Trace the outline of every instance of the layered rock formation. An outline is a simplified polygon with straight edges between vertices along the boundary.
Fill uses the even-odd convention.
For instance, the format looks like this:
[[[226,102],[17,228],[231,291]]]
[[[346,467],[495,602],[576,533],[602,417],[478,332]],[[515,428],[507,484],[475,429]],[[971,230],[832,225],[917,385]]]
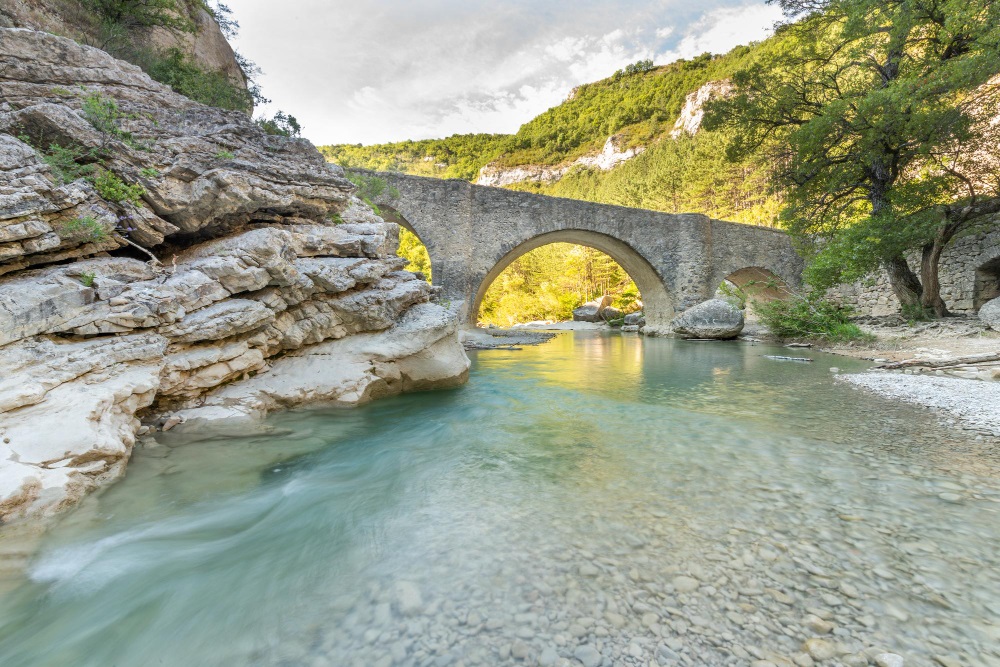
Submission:
[[[69,40],[38,32],[0,29],[0,520],[49,513],[73,503],[87,491],[122,474],[137,434],[150,428],[234,418],[255,419],[273,409],[315,402],[348,405],[406,390],[454,385],[467,377],[468,361],[457,339],[455,315],[430,302],[432,287],[403,268],[405,261],[395,256],[399,227],[384,221],[353,195],[353,186],[306,141],[266,135],[243,114],[206,107],[175,94],[132,66]]]

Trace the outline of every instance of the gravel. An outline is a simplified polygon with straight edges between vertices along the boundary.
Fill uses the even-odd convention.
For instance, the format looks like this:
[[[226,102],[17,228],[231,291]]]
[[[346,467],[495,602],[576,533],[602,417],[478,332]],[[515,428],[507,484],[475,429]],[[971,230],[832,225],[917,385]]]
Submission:
[[[963,427],[973,430],[984,431],[994,436],[1000,436],[1000,383],[929,375],[914,375],[898,373],[873,371],[864,373],[838,376],[842,380],[881,395],[937,409],[956,417]]]

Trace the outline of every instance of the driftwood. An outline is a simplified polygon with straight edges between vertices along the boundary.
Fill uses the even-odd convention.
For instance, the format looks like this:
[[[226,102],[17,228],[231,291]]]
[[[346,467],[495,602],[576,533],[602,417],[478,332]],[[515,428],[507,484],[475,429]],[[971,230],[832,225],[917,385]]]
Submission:
[[[811,358],[798,357],[794,357],[775,355],[762,355],[766,358],[774,360],[784,361],[807,362],[812,362],[815,360]]]
[[[810,343],[788,343],[783,346],[789,348],[812,348],[814,344]]]
[[[939,368],[947,368],[1000,361],[1000,352],[981,354],[937,360],[919,359],[910,359],[902,361],[883,364],[876,368],[889,370],[912,367]]]

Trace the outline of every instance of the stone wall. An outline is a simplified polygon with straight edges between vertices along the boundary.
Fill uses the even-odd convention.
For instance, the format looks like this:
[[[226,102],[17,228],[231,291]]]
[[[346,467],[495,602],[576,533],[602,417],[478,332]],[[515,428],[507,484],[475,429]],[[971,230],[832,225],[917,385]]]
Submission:
[[[951,312],[963,315],[974,315],[985,301],[1000,295],[997,290],[997,283],[1000,279],[1000,215],[994,215],[982,221],[974,232],[956,239],[947,247],[942,255],[940,267],[941,294]],[[900,306],[883,271],[868,278],[849,285],[843,285],[829,291],[831,297],[854,308],[860,316],[884,316],[900,313]],[[909,257],[911,268],[919,272],[919,254],[915,253]]]

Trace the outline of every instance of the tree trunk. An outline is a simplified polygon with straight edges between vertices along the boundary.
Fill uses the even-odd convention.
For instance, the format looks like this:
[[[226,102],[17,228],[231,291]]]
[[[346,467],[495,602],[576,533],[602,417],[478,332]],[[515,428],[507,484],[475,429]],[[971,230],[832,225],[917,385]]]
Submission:
[[[932,242],[923,246],[921,258],[921,281],[923,289],[921,300],[921,306],[926,310],[933,310],[936,317],[946,317],[950,314],[947,309],[946,305],[940,294],[939,269],[939,263],[944,244],[940,242],[940,234]]]
[[[888,274],[891,287],[903,307],[916,308],[920,307],[923,289],[919,280],[910,268],[905,258],[901,255],[896,255],[882,262],[884,267]]]
[[[902,307],[911,309],[920,307],[923,289],[919,280],[910,268],[906,259],[902,254],[898,253],[882,261],[889,278],[890,284]],[[888,193],[892,179],[890,171],[882,160],[875,160],[869,168],[871,183],[869,187],[869,198],[872,208],[872,215],[876,218],[886,215],[890,212]]]

